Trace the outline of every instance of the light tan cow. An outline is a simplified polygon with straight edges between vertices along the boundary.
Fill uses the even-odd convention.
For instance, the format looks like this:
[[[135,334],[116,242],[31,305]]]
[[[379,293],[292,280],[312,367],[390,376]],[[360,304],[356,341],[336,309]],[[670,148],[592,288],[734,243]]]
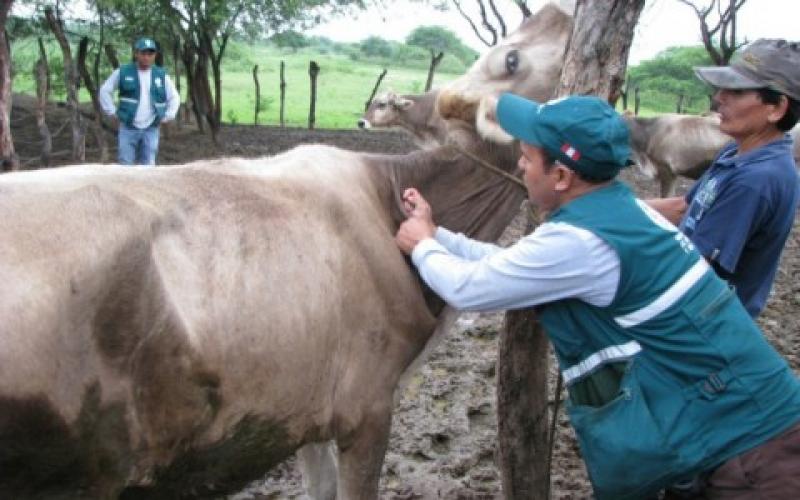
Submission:
[[[645,118],[624,114],[625,119],[631,131],[631,148],[636,162],[642,172],[649,176],[658,178],[660,185],[660,196],[672,196],[677,175],[698,179],[711,164],[721,148],[734,139],[719,130],[720,118],[716,113],[702,116],[675,114],[666,114],[650,118]]]
[[[388,92],[373,99],[364,115],[357,122],[358,127],[362,129],[378,128],[399,127],[411,133],[415,144],[422,149],[432,149],[446,143],[447,129],[446,122],[439,116],[435,105],[438,91],[434,90],[421,95],[398,95],[392,92]]]
[[[323,146],[303,146],[273,158],[216,160],[169,168],[141,169],[112,166],[81,166],[0,175],[0,283],[0,498],[166,498],[213,497],[242,488],[303,445],[313,498],[374,499],[387,442],[395,387],[445,319],[440,301],[423,290],[420,280],[392,240],[402,218],[398,195],[408,186],[418,186],[433,203],[440,223],[484,240],[495,240],[519,209],[523,191],[446,148],[400,156],[369,155]],[[476,137],[472,150],[496,164],[513,170],[518,152],[481,143]],[[331,439],[338,449],[338,481],[329,477],[337,468],[323,443]]]
[[[509,143],[514,139],[501,129],[494,116],[495,102],[500,93],[511,92],[541,102],[550,99],[558,82],[563,64],[566,46],[572,31],[573,23],[571,6],[574,2],[561,2],[561,4],[549,3],[523,22],[517,30],[477,60],[466,74],[442,87],[437,102],[437,108],[441,116],[448,121],[450,138],[459,141],[459,124],[468,128],[476,128],[483,137],[501,143]]]

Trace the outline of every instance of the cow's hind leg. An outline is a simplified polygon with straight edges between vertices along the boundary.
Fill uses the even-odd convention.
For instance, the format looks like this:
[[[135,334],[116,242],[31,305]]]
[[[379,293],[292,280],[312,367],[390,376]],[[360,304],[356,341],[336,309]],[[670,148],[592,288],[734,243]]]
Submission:
[[[308,497],[313,500],[332,500],[336,499],[337,483],[337,470],[335,445],[332,441],[324,443],[309,443],[298,450],[296,454],[302,474],[304,486]]]
[[[378,498],[378,490],[380,475],[388,442],[391,423],[391,398],[388,398],[387,404],[380,410],[373,408],[369,416],[365,418],[359,428],[346,438],[338,440],[339,450],[338,500],[373,500]]]

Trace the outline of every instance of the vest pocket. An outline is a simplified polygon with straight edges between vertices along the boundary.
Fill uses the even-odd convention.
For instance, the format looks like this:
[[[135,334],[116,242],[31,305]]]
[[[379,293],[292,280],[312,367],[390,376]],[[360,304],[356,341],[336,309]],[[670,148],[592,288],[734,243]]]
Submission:
[[[575,404],[571,402],[568,406],[572,423],[576,431],[597,500],[639,498],[650,493],[655,493],[679,467],[679,455],[670,449],[641,392],[636,363],[631,360],[622,379],[617,397],[600,407]]]

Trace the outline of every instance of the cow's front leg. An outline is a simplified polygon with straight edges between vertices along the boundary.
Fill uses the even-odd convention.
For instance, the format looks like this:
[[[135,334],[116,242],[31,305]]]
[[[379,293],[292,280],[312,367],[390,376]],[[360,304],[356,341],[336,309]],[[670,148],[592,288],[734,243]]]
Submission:
[[[337,489],[337,470],[335,445],[332,441],[322,443],[309,443],[298,450],[296,454],[302,474],[304,486],[308,497],[313,500],[335,500]]]
[[[378,490],[380,475],[388,442],[391,423],[391,397],[386,397],[387,401],[383,404],[373,406],[365,416],[361,425],[347,436],[337,440],[339,447],[339,467],[337,500],[374,500],[378,498]]]

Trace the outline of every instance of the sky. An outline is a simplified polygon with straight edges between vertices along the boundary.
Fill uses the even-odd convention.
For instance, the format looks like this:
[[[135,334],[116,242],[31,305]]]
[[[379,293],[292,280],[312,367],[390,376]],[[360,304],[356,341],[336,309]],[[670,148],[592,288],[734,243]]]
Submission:
[[[423,25],[437,25],[445,27],[456,33],[464,43],[481,52],[488,50],[477,38],[467,22],[453,9],[443,13],[422,3],[410,3],[405,0],[387,0],[385,8],[372,8],[357,15],[333,20],[312,29],[309,34],[325,36],[337,41],[356,42],[373,35],[392,40],[402,41],[415,27]],[[634,65],[643,60],[649,59],[668,47],[701,44],[699,22],[693,10],[677,0],[647,0],[639,20],[630,53],[629,64]],[[766,37],[799,40],[800,0],[748,0],[740,10],[737,28],[740,40],[745,38],[749,41]],[[496,0],[496,4],[504,11],[509,29],[519,24],[521,17],[519,10],[510,0]],[[546,3],[542,0],[529,0],[528,5],[533,12]],[[464,6],[473,6],[475,0],[461,0]],[[710,0],[697,0],[707,4]]]

